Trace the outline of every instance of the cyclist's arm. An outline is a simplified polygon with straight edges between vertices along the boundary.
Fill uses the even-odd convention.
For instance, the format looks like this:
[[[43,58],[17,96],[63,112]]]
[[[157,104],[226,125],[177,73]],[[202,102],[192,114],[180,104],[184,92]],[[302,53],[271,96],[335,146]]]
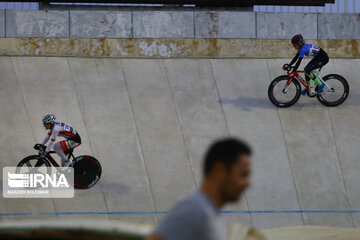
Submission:
[[[299,58],[294,68],[293,67],[293,72],[297,71],[297,70],[300,65],[303,58],[301,57],[299,57]]]
[[[300,55],[298,52],[296,55],[292,60],[289,65],[292,66],[296,61],[299,57]]]
[[[44,139],[41,144],[44,145],[47,143],[50,138],[51,134],[50,130],[47,134],[47,135]]]
[[[58,131],[55,129],[53,129],[51,136],[50,142],[46,149],[46,152],[49,152],[52,148],[53,145],[55,141],[57,136],[58,136]]]

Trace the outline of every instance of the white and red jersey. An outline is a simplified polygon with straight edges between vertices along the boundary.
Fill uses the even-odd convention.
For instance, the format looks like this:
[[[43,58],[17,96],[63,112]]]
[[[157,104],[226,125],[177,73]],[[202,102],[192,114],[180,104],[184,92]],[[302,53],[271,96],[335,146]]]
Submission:
[[[45,138],[42,143],[44,146],[49,139],[51,140],[46,150],[48,153],[51,149],[53,144],[58,136],[63,137],[69,139],[73,139],[78,137],[77,131],[70,126],[64,123],[61,123],[55,122],[52,128],[50,130],[49,128],[48,134]],[[77,142],[79,141],[74,140]]]

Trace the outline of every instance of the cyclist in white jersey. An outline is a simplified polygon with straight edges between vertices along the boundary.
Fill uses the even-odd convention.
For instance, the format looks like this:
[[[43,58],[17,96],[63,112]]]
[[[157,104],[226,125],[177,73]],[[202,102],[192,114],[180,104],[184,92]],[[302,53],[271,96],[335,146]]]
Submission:
[[[61,167],[68,167],[72,161],[67,159],[66,152],[72,149],[77,147],[81,144],[81,140],[80,136],[75,129],[64,123],[55,122],[56,118],[54,114],[47,114],[42,119],[45,129],[49,130],[47,135],[43,141],[42,140],[42,145],[45,145],[50,138],[50,142],[46,148],[45,153],[48,153],[53,146],[54,151],[60,156],[61,160]],[[58,136],[66,138],[65,140],[55,143],[55,141]]]

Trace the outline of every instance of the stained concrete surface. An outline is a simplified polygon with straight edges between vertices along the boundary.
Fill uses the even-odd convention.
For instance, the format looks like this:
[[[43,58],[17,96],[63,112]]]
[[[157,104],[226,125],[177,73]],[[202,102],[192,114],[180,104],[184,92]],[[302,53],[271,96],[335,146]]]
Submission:
[[[252,58],[258,59],[275,58],[293,58],[296,52],[288,39],[180,39],[119,39],[65,38],[0,38],[0,54],[3,56],[25,56],[80,57],[128,58],[142,58],[153,59],[176,58]],[[360,58],[359,40],[351,39],[353,40],[307,40],[307,43],[315,44],[326,50],[330,58]]]
[[[333,60],[323,70],[324,75],[331,72],[341,74],[349,81],[351,94],[344,104],[335,108],[323,107],[317,100],[302,97],[296,105],[288,109],[276,109],[267,98],[267,89],[272,78],[285,73],[280,69],[285,60],[273,59],[117,59],[37,57],[0,57],[0,115],[0,167],[15,166],[23,157],[35,153],[31,146],[43,139],[46,133],[41,124],[42,115],[55,112],[58,120],[68,123],[78,130],[84,143],[74,151],[76,155],[91,154],[100,160],[103,168],[102,178],[96,186],[88,190],[77,190],[73,199],[7,199],[0,197],[0,221],[4,222],[17,219],[58,219],[62,220],[82,218],[119,219],[155,223],[165,216],[160,211],[168,211],[175,202],[198,188],[201,177],[201,161],[207,146],[215,139],[229,135],[239,137],[249,142],[254,149],[252,187],[239,202],[228,206],[225,210],[240,211],[252,211],[248,213],[226,213],[222,216],[229,222],[237,221],[260,228],[271,228],[298,225],[325,225],[343,227],[360,227],[360,217],[358,213],[332,213],[327,210],[360,210],[360,166],[358,145],[360,138],[359,120],[360,94],[356,71],[360,60],[343,59]],[[109,212],[109,214],[39,215],[44,212]],[[326,213],[291,212],[294,210],[320,210]],[[33,213],[30,215],[4,215],[4,213]],[[279,211],[275,213],[253,213],[261,210]],[[155,212],[149,215],[140,212]]]

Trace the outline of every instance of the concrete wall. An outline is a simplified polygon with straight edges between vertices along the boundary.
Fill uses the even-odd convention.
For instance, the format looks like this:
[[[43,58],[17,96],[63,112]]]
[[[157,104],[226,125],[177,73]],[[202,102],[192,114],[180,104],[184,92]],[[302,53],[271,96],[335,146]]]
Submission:
[[[343,14],[339,15],[335,14],[318,14],[319,20],[319,38],[322,39],[360,39],[360,14]]]
[[[68,16],[69,12],[63,11],[6,11],[6,37],[69,37],[69,18]]]
[[[132,38],[131,16],[131,12],[125,12],[95,11],[90,14],[86,11],[70,11],[70,38],[75,38]]]
[[[4,56],[47,56],[80,57],[96,57],[119,58],[284,58],[289,59],[293,57],[296,52],[292,47],[289,40],[269,39],[116,39],[64,38],[0,38],[0,54]],[[360,40],[310,40],[311,43],[316,44],[325,49],[331,58],[360,58]]]
[[[4,10],[0,10],[0,37],[3,37],[1,38],[5,37],[5,12]]]
[[[294,51],[289,43],[289,37],[301,32],[310,43],[318,44],[326,50],[331,58],[359,58],[360,24],[360,15],[356,14],[278,13],[262,13],[230,11],[83,11],[10,11],[0,11],[0,54],[15,56],[68,56],[97,57],[195,58],[290,58],[294,55]]]
[[[317,39],[317,13],[306,14],[302,14],[284,13],[280,14],[268,13],[257,13],[257,37],[267,39],[288,39],[295,35],[299,33],[303,34],[304,38],[309,39]]]
[[[193,12],[180,12],[170,11],[166,12],[162,11],[149,11],[145,12],[133,12],[133,33],[135,38],[194,38]]]
[[[195,20],[194,24],[195,28],[195,38],[256,38],[256,28],[254,19],[256,14],[253,12],[207,12],[195,12]]]
[[[0,37],[4,37],[4,32],[6,33],[5,37],[41,37],[84,38],[182,38],[223,38],[236,39],[240,38],[287,39],[293,35],[302,32],[307,39],[360,39],[360,14],[328,14],[306,13],[262,13],[231,11],[90,11],[71,11],[6,11],[6,28],[4,24],[4,12],[0,12]]]

